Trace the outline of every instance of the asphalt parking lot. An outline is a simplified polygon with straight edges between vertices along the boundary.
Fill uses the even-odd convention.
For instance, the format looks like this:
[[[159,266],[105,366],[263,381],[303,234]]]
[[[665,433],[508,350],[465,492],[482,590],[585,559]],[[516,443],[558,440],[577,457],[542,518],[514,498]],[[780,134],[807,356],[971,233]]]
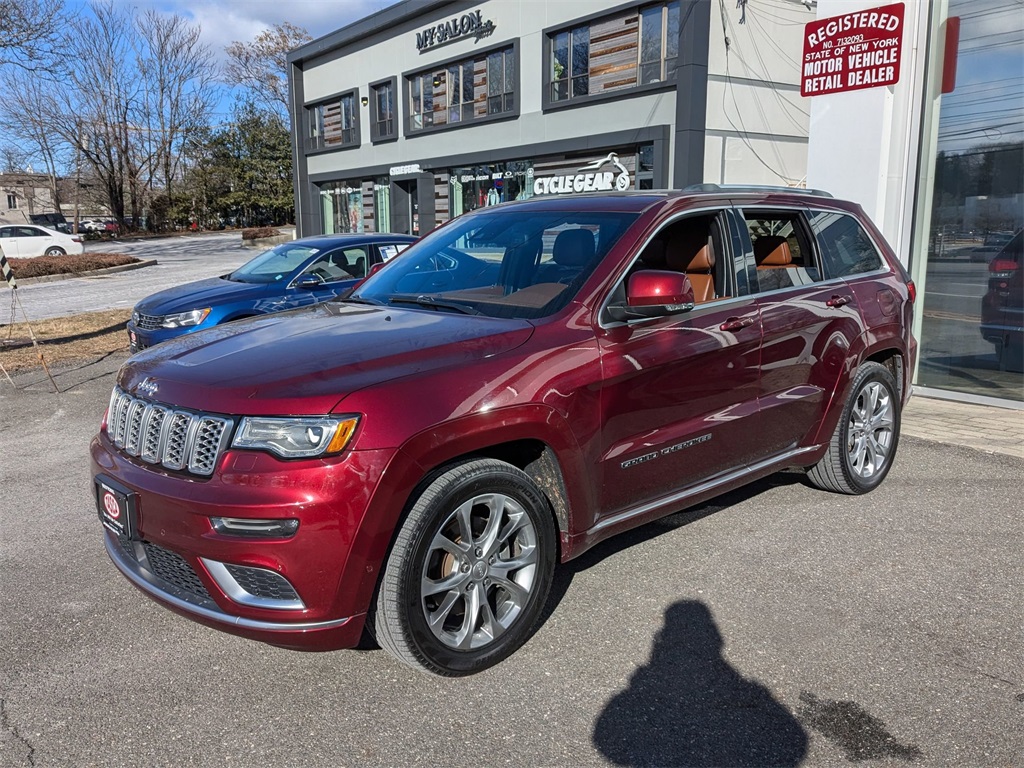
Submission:
[[[850,498],[813,491],[795,474],[783,474],[602,545],[559,571],[547,620],[526,647],[500,666],[469,679],[443,680],[405,668],[380,651],[303,654],[279,650],[200,627],[151,603],[119,576],[106,557],[91,497],[86,445],[98,426],[120,357],[57,373],[63,394],[51,394],[44,376],[28,373],[0,387],[0,766],[666,765],[1024,765],[1024,517],[1019,513],[1024,461],[905,437],[890,478],[872,495]]]

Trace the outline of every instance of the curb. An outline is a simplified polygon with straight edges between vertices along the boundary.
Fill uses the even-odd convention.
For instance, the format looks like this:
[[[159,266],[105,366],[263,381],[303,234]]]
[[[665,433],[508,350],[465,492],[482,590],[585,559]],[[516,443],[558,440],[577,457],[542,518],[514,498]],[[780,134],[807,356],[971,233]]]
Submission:
[[[83,277],[99,276],[149,267],[158,264],[157,260],[151,259],[129,264],[75,273],[65,273],[20,279],[16,279],[19,285],[30,285],[42,283],[54,282]]]

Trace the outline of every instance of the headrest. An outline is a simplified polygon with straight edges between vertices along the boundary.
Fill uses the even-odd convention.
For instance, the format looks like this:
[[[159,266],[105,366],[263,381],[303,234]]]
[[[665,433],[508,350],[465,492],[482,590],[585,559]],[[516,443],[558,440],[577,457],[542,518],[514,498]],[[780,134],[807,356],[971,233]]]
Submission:
[[[552,257],[554,262],[561,266],[572,267],[581,267],[591,262],[595,254],[595,242],[593,233],[589,229],[576,228],[578,229],[565,230],[558,234],[553,246]]]
[[[792,255],[786,238],[774,235],[763,235],[754,242],[755,262],[757,266],[767,266],[780,267],[792,264]]]
[[[686,272],[709,271],[714,267],[714,257],[708,243],[708,235],[707,228],[703,226],[678,227],[671,237],[666,247],[667,253],[667,262],[669,269]]]

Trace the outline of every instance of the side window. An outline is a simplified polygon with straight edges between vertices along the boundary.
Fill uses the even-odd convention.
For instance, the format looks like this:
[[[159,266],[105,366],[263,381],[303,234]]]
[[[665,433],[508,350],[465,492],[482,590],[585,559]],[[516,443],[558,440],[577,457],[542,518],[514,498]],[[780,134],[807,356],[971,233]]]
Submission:
[[[325,283],[330,283],[364,277],[366,273],[367,255],[365,247],[348,247],[323,254],[305,270],[303,274],[312,275],[318,277]]]
[[[812,226],[816,233],[821,251],[824,269],[828,278],[843,278],[877,270],[883,268],[883,261],[870,238],[855,218],[849,215],[830,211],[816,211],[811,213]]]
[[[821,280],[821,274],[815,260],[814,253],[802,223],[799,212],[791,211],[762,212],[745,209],[743,213],[752,245],[756,268],[757,290],[762,293],[796,286],[812,284]]]
[[[661,270],[682,272],[687,275],[693,288],[695,304],[704,304],[746,293],[745,277],[742,290],[737,287],[736,277],[729,263],[723,219],[720,214],[691,215],[667,224],[648,242],[628,271],[625,278],[612,293],[609,303],[620,303],[626,300],[626,284],[630,276],[639,270]]]

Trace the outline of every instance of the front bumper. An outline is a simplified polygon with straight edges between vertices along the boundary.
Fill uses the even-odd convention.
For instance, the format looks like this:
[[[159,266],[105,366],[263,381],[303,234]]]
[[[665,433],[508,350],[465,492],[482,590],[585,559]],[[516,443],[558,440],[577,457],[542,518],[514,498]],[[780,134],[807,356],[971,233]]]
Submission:
[[[259,452],[227,450],[211,478],[202,479],[148,465],[121,454],[103,434],[92,440],[93,475],[112,478],[133,494],[137,515],[135,541],[105,529],[105,544],[109,557],[125,577],[148,596],[180,614],[223,631],[280,646],[305,650],[328,650],[355,646],[360,638],[368,605],[367,578],[375,582],[380,566],[380,548],[364,546],[367,538],[375,542],[391,532],[364,528],[372,493],[394,451],[355,451],[331,459],[284,462]],[[225,584],[222,564],[278,577],[298,594],[294,605],[241,598]],[[210,520],[215,517],[264,520],[297,519],[300,525],[292,537],[256,538],[216,530]]]
[[[318,622],[277,622],[249,619],[222,611],[213,601],[200,602],[188,591],[177,588],[148,569],[130,552],[136,544],[119,539],[107,530],[105,534],[105,548],[112,562],[131,583],[149,597],[176,612],[205,625],[227,632],[285,647],[307,650],[330,649],[352,647],[358,643],[363,625],[363,616]]]
[[[125,326],[129,341],[129,349],[132,354],[155,345],[211,326],[205,322],[198,326],[169,329],[162,328],[149,330],[140,329],[131,319]]]

